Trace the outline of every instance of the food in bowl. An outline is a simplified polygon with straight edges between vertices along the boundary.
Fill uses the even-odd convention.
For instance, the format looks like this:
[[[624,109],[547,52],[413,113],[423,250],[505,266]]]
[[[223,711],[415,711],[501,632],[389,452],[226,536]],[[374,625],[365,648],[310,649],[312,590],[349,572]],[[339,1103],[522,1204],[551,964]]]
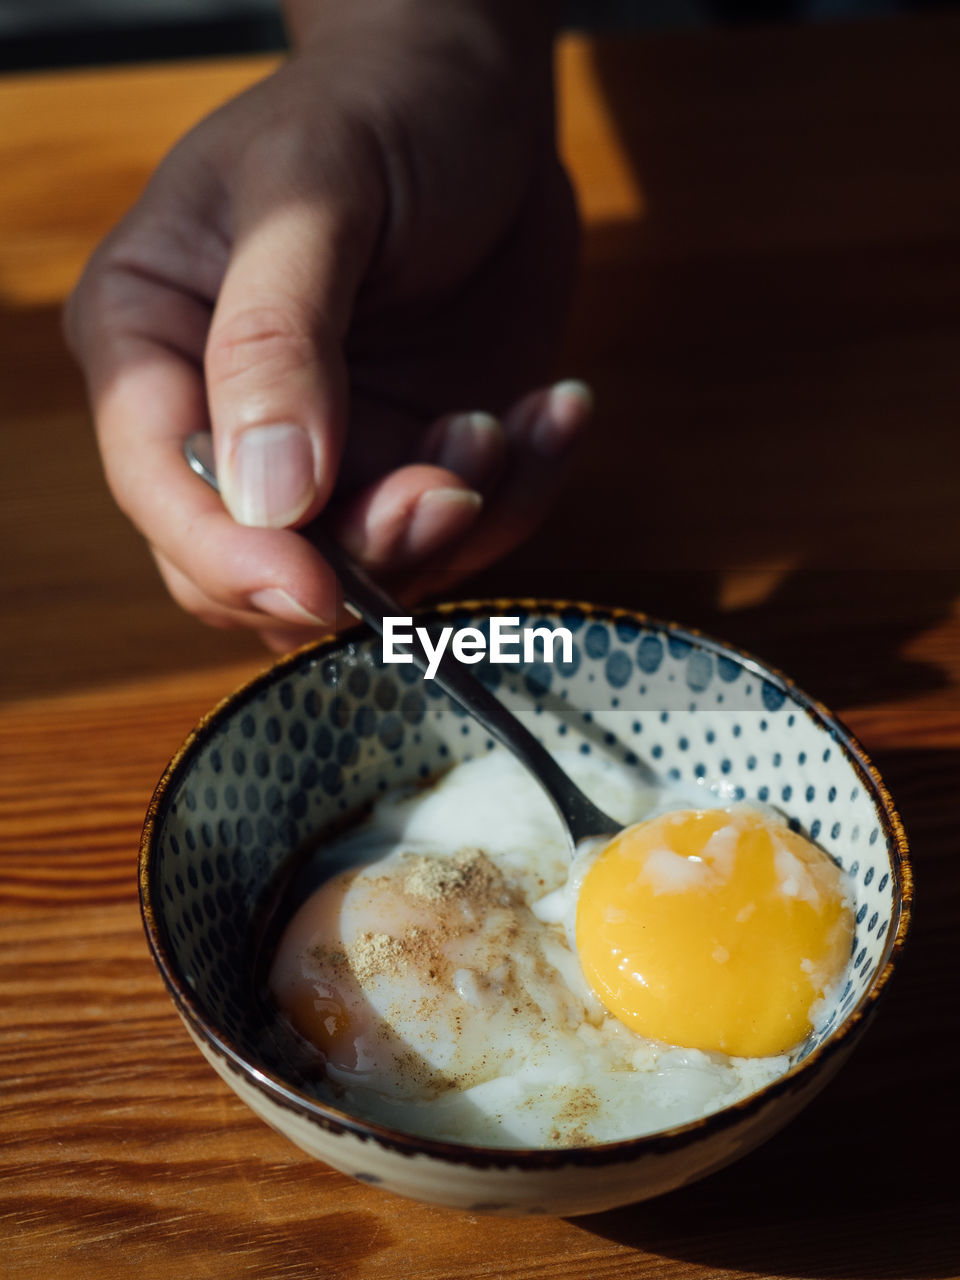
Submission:
[[[778,815],[741,804],[725,810],[671,812],[625,831],[586,863],[576,890],[576,947],[591,987],[611,1013],[639,1033],[703,1050],[759,1059],[796,1050],[813,1031],[845,979],[854,937],[853,886],[841,868]]]
[[[696,1120],[759,1089],[784,1073],[845,979],[854,934],[850,884],[839,866],[772,812],[741,804],[723,808],[723,796],[704,787],[682,790],[641,783],[636,769],[569,751],[556,753],[560,765],[599,803],[631,825],[611,842],[595,841],[580,850],[572,865],[563,828],[536,782],[505,750],[454,767],[429,789],[406,789],[383,798],[363,824],[323,848],[327,865],[338,869],[295,911],[269,970],[269,990],[302,1049],[300,1068],[314,1068],[317,1096],[356,1115],[411,1133],[448,1141],[507,1147],[565,1147],[626,1139]]]
[[[433,778],[451,765],[482,758],[493,745],[482,731],[410,667],[384,665],[378,639],[363,630],[292,654],[236,691],[202,720],[167,767],[148,810],[141,841],[140,894],[148,942],[174,1004],[194,1042],[228,1086],[266,1122],[313,1156],[363,1182],[432,1203],[485,1212],[584,1214],[642,1200],[682,1186],[739,1158],[788,1124],[840,1069],[868,1026],[903,950],[910,915],[911,879],[906,839],[891,798],[864,751],[839,721],[785,677],[728,644],[628,611],[570,602],[499,601],[441,606],[416,620],[426,626],[487,625],[489,614],[522,614],[530,624],[564,625],[574,633],[573,661],[485,673],[501,699],[525,720],[548,749],[645,769],[683,799],[714,793],[723,804],[773,805],[841,864],[856,894],[855,941],[845,983],[787,1071],[767,1085],[701,1119],[631,1139],[565,1147],[497,1147],[438,1141],[370,1120],[324,1098],[267,1034],[256,978],[263,915],[279,882],[289,883],[304,850],[322,846],[332,831],[383,795]],[[495,814],[509,800],[498,793]]]

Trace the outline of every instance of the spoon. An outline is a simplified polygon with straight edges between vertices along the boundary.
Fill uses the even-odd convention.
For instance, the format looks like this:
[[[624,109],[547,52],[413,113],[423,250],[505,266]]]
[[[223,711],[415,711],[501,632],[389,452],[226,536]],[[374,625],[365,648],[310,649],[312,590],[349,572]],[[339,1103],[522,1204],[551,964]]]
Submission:
[[[577,787],[533,734],[457,659],[445,651],[433,677],[440,687],[524,765],[549,796],[564,826],[573,850],[587,838],[612,836],[624,827],[601,810]],[[297,531],[309,541],[336,572],[343,590],[345,607],[368,624],[378,635],[383,636],[385,617],[406,616],[399,604],[367,575],[332,537],[321,517]],[[195,473],[219,494],[211,433],[201,432],[190,435],[183,445],[184,456]],[[408,648],[415,664],[424,672],[429,661],[417,642]]]

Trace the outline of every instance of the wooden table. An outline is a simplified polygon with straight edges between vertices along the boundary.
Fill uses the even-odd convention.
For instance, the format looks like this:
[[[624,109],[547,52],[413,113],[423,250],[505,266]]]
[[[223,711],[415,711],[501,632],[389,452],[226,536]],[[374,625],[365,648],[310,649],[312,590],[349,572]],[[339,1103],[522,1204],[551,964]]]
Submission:
[[[784,1134],[728,1171],[654,1203],[582,1220],[489,1220],[402,1202],[314,1164],[252,1116],[208,1069],[183,1032],[145,950],[135,898],[138,826],[157,775],[199,714],[265,660],[251,637],[206,632],[167,602],[143,545],[111,505],[99,475],[80,382],[58,339],[58,307],[87,252],[138,191],[157,158],[185,126],[269,67],[257,60],[6,79],[0,86],[0,380],[3,435],[0,838],[1,1275],[12,1280],[149,1277],[684,1277],[946,1277],[960,1274],[954,1040],[960,1026],[956,955],[960,814],[960,168],[957,164],[960,21],[945,15],[864,25],[696,34],[594,43],[569,38],[560,49],[563,144],[579,186],[587,225],[584,268],[563,367],[596,383],[600,416],[562,511],[520,552],[468,589],[593,597],[680,618],[739,641],[795,675],[844,715],[886,773],[912,836],[920,900],[912,947],[875,1028],[835,1084]]]

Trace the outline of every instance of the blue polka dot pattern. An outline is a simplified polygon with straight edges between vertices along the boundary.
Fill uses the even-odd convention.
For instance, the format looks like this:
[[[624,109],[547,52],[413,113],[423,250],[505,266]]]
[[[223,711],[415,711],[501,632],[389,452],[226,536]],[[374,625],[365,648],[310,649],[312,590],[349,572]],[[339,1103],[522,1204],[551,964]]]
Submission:
[[[585,634],[584,646],[587,656],[592,659],[604,658],[610,649],[610,634],[608,628],[600,624],[594,623],[587,630]]]
[[[317,837],[327,825],[391,787],[420,780],[494,745],[435,684],[425,684],[414,666],[383,664],[379,643],[361,639],[337,655],[307,653],[289,661],[273,679],[237,695],[184,757],[158,816],[153,871],[157,905],[174,965],[205,1016],[253,1062],[275,1067],[250,1004],[246,944],[254,911],[270,878],[295,848]],[[692,635],[624,618],[567,608],[557,620],[536,615],[535,625],[565,625],[577,636],[573,661],[546,663],[540,646],[535,663],[500,668],[484,664],[472,667],[510,708],[522,714],[547,747],[603,756],[680,787],[696,803],[698,795],[774,805],[794,827],[821,844],[853,877],[857,923],[850,979],[819,1039],[831,1034],[871,984],[881,963],[892,913],[893,882],[875,794],[840,745],[826,746],[824,723],[772,675],[764,677],[734,653]],[[484,628],[485,618],[464,613],[459,623]]]
[[[711,681],[713,669],[713,662],[710,654],[696,650],[690,653],[686,668],[686,680],[688,687],[692,690],[700,692],[706,689]]]
[[[658,671],[663,660],[664,647],[662,639],[655,635],[645,635],[640,641],[637,647],[636,659],[639,669],[645,673],[652,674]]]
[[[621,689],[628,683],[633,671],[633,664],[629,655],[621,649],[611,654],[607,660],[604,668],[606,680],[611,687]]]

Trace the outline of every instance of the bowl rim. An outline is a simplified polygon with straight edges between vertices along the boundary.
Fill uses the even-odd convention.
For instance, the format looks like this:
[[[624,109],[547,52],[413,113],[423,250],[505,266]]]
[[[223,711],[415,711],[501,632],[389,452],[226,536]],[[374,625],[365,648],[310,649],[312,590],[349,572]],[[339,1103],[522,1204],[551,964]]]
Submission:
[[[885,782],[853,732],[832,712],[784,673],[730,642],[720,640],[690,626],[654,617],[638,610],[574,600],[533,597],[490,597],[438,603],[414,614],[414,625],[428,625],[458,612],[504,614],[510,609],[550,616],[578,610],[586,619],[611,623],[626,619],[644,629],[686,640],[715,655],[734,658],[740,666],[772,684],[813,717],[840,746],[875,805],[891,860],[892,916],[875,978],[825,1042],[775,1080],[736,1102],[683,1125],[609,1143],[557,1148],[481,1146],[421,1137],[351,1115],[298,1090],[281,1077],[253,1065],[205,1016],[186,981],[180,977],[167,950],[158,916],[164,905],[153,879],[160,819],[168,800],[196,756],[219,728],[222,720],[268,686],[302,666],[305,657],[320,658],[376,635],[366,624],[321,637],[280,658],[224,697],[198,721],[168,764],[150,799],[141,834],[138,867],[140,909],[149,949],[175,1007],[191,1033],[273,1103],[300,1116],[333,1135],[347,1134],[408,1157],[422,1155],[472,1167],[540,1169],[615,1164],[670,1153],[743,1122],[812,1077],[854,1044],[865,1029],[902,956],[912,916],[913,876],[906,832]]]

